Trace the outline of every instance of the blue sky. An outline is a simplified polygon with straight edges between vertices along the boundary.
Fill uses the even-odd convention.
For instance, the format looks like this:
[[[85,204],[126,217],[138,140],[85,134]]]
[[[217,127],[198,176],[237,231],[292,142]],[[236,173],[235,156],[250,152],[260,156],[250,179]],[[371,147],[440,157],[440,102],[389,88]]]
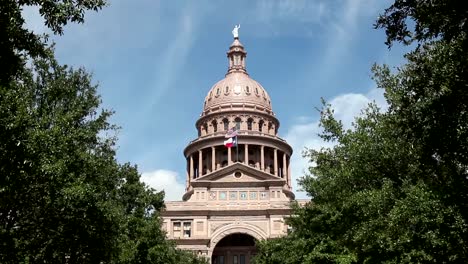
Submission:
[[[338,116],[348,125],[364,106],[372,100],[385,107],[382,91],[375,89],[370,70],[373,63],[385,63],[395,66],[402,62],[403,47],[396,46],[389,50],[384,44],[385,38],[383,30],[372,29],[375,18],[392,2],[377,0],[331,0],[197,1],[115,0],[98,13],[88,13],[84,24],[66,26],[64,36],[54,37],[57,57],[61,63],[77,67],[82,66],[92,73],[102,96],[103,106],[116,111],[111,121],[120,126],[118,148],[118,161],[137,164],[145,182],[158,189],[165,189],[168,201],[180,199],[185,183],[185,161],[182,152],[187,143],[196,137],[195,122],[200,115],[206,94],[213,84],[224,77],[227,69],[226,52],[232,40],[231,30],[235,24],[242,24],[238,34],[248,53],[247,68],[249,74],[266,88],[272,99],[273,109],[281,123],[279,134],[294,147],[293,179],[301,177],[308,163],[300,155],[305,146],[316,148],[327,145],[318,139],[318,113],[314,108],[319,106],[321,97],[332,103]],[[35,8],[28,8],[24,10],[28,26],[38,33],[47,32]],[[296,192],[299,199],[307,197],[301,192]]]

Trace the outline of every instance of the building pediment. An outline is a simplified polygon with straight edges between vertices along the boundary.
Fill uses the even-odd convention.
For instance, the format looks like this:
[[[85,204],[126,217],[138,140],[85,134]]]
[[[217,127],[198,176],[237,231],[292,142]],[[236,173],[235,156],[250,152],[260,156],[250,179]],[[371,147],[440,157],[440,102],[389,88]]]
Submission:
[[[285,184],[285,179],[280,178],[265,172],[238,162],[226,167],[220,169],[216,171],[194,180],[190,183],[194,187],[198,187],[203,186],[210,187],[221,186],[219,187],[228,186],[281,186]]]

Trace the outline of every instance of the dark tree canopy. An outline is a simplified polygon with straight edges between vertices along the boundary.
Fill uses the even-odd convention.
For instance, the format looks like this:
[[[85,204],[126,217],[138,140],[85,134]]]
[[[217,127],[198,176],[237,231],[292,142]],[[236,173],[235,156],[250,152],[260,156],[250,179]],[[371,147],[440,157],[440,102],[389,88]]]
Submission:
[[[58,0],[5,0],[0,3],[0,107],[0,263],[174,263],[206,263],[191,253],[178,250],[173,243],[166,240],[166,234],[161,228],[160,212],[164,209],[164,193],[150,188],[140,181],[140,176],[136,167],[129,164],[119,164],[115,158],[116,128],[108,120],[113,112],[102,108],[97,88],[90,75],[82,68],[74,69],[60,64],[54,57],[53,50],[44,38],[36,35],[25,27],[21,11],[24,6],[38,5],[47,26],[56,34],[62,34],[64,26],[69,22],[83,22],[85,10],[98,10],[105,5],[105,0],[80,0],[76,1]],[[25,65],[29,59],[30,66]]]
[[[460,1],[428,1],[422,0],[404,1],[396,0],[378,20],[376,26],[386,30],[388,46],[397,41],[407,44],[417,42],[417,48],[405,56],[406,63],[394,71],[385,66],[373,66],[374,78],[378,87],[383,89],[389,106],[388,110],[384,112],[371,103],[356,120],[352,129],[345,130],[340,121],[335,119],[331,107],[324,103],[320,121],[323,131],[320,136],[326,141],[335,142],[335,147],[307,151],[305,156],[311,160],[310,175],[303,177],[300,183],[312,198],[311,202],[300,208],[296,206],[294,215],[289,221],[293,231],[287,237],[260,243],[261,252],[257,258],[257,263],[468,263],[468,252],[465,246],[468,242],[468,86],[467,7]],[[409,29],[410,25],[416,25],[414,30]]]
[[[82,0],[78,1],[62,0],[2,0],[0,7],[0,63],[1,67],[0,74],[0,84],[4,84],[14,78],[23,67],[25,56],[35,57],[46,55],[45,42],[45,37],[38,36],[25,26],[25,21],[22,16],[21,12],[25,6],[38,6],[40,14],[45,19],[45,25],[49,28],[56,34],[63,34],[63,27],[69,22],[73,22],[80,23],[84,22],[84,16],[86,11],[91,10],[97,11],[106,5],[107,0]]]
[[[389,45],[395,41],[401,42],[408,45],[414,41],[421,42],[440,37],[445,40],[450,40],[457,38],[462,34],[465,38],[468,33],[468,6],[461,1],[455,0],[436,0],[432,1],[422,0],[395,0],[393,4],[379,17],[375,25],[376,28],[384,28],[387,36],[386,44]]]

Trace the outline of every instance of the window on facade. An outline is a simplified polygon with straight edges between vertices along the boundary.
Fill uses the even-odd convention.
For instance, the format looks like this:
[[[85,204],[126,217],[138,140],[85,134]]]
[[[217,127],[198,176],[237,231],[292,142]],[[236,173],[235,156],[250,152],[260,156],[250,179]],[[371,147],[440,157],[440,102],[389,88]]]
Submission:
[[[215,264],[225,264],[224,260],[224,256],[213,256],[212,259],[212,263]]]
[[[247,121],[247,128],[248,130],[252,130],[252,127],[253,121],[250,117]]]
[[[206,136],[207,132],[208,134],[208,124],[206,123],[203,124],[203,128]]]
[[[223,120],[224,131],[226,131],[230,128],[228,128],[229,126],[229,122],[226,118],[224,119]]]
[[[241,119],[240,118],[236,118],[235,121],[236,126],[236,130],[240,130],[241,123]]]
[[[261,133],[263,128],[264,122],[263,120],[262,120],[259,121],[259,127],[258,129]]]
[[[258,89],[259,88],[255,87],[255,93],[258,95],[259,94]]]
[[[184,238],[188,238],[191,237],[191,222],[184,222],[183,225],[184,231],[183,229]]]
[[[246,262],[245,255],[241,254],[240,257],[240,264],[245,264]]]
[[[250,94],[249,86],[246,86],[246,93],[249,94]]]
[[[273,123],[269,122],[268,127],[268,132],[270,132],[270,130],[271,130],[273,125],[271,124]]]
[[[181,222],[174,222],[173,225],[173,234],[174,238],[180,238],[181,236]]]
[[[192,221],[190,220],[175,220],[177,221],[173,221],[173,237],[176,238],[190,238],[192,234],[191,231],[192,225]]]
[[[217,122],[215,119],[213,122],[212,120],[213,132],[215,132],[216,134],[217,130]]]
[[[217,90],[216,95],[220,95],[220,88],[217,88]]]
[[[226,160],[225,159],[222,163],[222,167],[224,167],[228,165],[228,161]]]
[[[229,91],[229,87],[227,85],[225,88],[225,93],[228,93]]]

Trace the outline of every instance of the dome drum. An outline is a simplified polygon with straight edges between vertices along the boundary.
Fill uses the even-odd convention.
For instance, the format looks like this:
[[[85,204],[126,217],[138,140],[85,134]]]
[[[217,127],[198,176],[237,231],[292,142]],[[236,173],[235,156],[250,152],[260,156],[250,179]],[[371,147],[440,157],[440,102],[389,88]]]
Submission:
[[[222,104],[216,106],[208,107],[210,108],[205,108],[201,115],[201,116],[205,116],[210,114],[228,111],[236,111],[234,110],[246,112],[244,111],[250,111],[258,113],[262,113],[274,116],[275,115],[273,111],[269,108],[264,107],[257,104],[250,103],[246,102],[242,103],[238,103]]]
[[[241,131],[240,136],[239,144],[242,145],[246,144],[251,145],[266,146],[264,147],[275,148],[285,153],[289,156],[292,156],[293,151],[291,147],[285,140],[275,136],[267,137],[259,137],[255,135],[244,134],[243,135]],[[187,158],[201,149],[215,148],[219,148],[224,150],[227,148],[222,144],[225,139],[224,134],[218,136],[206,137],[207,138],[193,140],[184,150],[184,156]]]
[[[201,117],[196,123],[196,128],[197,128],[199,137],[225,134],[229,129],[234,127],[239,131],[248,133],[251,132],[260,132],[256,135],[276,135],[279,127],[279,122],[276,117],[255,112],[249,112],[238,110],[227,113],[216,113]]]

